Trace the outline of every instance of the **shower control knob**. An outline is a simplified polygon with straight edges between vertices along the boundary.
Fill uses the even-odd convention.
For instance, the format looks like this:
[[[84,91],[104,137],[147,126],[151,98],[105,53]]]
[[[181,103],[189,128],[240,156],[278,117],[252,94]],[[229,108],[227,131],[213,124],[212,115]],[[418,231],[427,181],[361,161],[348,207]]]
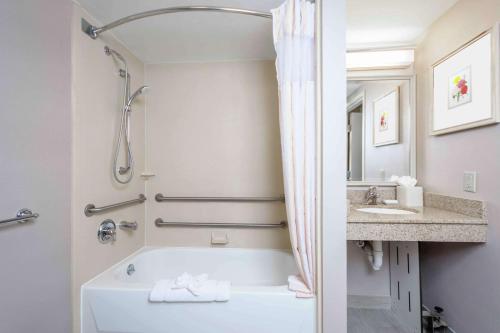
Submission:
[[[111,242],[116,240],[116,226],[113,220],[107,219],[101,223],[97,234],[98,238],[99,241],[104,244]]]

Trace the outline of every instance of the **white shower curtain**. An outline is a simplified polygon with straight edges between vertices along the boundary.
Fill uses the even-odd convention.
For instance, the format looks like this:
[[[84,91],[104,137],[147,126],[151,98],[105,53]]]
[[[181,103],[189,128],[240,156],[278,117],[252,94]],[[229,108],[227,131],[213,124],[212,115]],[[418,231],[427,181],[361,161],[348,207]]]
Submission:
[[[288,224],[293,253],[299,270],[299,276],[289,276],[289,288],[297,293],[297,297],[312,297],[315,292],[315,232],[316,170],[315,144],[316,136],[315,97],[315,16],[314,4],[304,0],[288,0],[273,12],[273,30],[274,42],[277,55],[276,65],[278,79],[280,108],[279,112],[284,183]]]

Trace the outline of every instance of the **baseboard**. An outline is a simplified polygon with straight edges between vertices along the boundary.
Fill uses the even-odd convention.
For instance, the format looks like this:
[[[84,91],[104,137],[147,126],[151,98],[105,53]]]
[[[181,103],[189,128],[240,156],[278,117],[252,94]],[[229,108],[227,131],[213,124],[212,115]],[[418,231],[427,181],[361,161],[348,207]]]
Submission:
[[[380,309],[391,310],[391,296],[376,296],[354,295],[348,295],[348,299],[347,303],[349,308],[372,309]]]

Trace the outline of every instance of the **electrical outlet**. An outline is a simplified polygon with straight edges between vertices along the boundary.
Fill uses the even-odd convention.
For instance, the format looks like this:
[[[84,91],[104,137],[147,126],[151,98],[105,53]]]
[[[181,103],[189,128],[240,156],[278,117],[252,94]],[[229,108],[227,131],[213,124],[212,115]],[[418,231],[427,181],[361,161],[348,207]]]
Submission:
[[[463,182],[463,190],[467,192],[469,192],[476,193],[476,189],[477,173],[472,171],[466,171],[465,173],[464,171]]]

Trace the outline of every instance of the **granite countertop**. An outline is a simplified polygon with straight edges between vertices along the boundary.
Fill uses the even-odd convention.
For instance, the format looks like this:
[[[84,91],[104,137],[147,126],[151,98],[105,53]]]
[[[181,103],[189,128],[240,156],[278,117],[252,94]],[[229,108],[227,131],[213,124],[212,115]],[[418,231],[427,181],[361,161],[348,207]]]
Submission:
[[[347,240],[413,241],[446,242],[474,242],[481,243],[487,241],[487,235],[488,223],[486,217],[486,204],[482,201],[458,198],[428,192],[424,196],[424,207],[418,208],[407,208],[394,205],[365,205],[354,202],[350,207],[347,219]],[[412,211],[417,214],[395,215],[360,212],[357,208],[376,208],[400,209]]]
[[[483,218],[466,215],[455,212],[433,207],[409,208],[401,207],[394,205],[363,205],[355,204],[350,206],[350,211],[348,215],[348,223],[384,223],[437,224],[470,224],[487,225],[487,221]],[[359,208],[376,208],[398,209],[407,210],[417,213],[415,214],[403,215],[393,214],[395,215],[370,213],[363,212],[356,210]]]

